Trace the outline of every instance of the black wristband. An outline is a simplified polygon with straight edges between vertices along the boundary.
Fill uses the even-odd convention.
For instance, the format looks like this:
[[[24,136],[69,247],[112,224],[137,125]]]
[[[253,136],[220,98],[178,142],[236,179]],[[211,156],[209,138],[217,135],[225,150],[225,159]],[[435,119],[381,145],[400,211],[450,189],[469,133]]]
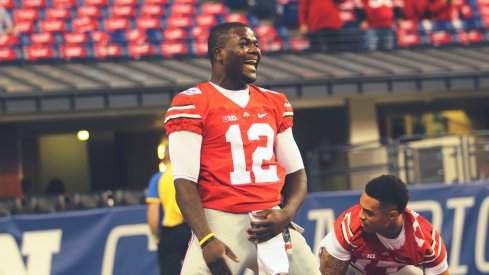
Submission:
[[[204,248],[207,244],[216,239],[216,238],[217,237],[213,236],[211,237],[205,241],[205,242],[200,245],[202,247],[200,248]]]

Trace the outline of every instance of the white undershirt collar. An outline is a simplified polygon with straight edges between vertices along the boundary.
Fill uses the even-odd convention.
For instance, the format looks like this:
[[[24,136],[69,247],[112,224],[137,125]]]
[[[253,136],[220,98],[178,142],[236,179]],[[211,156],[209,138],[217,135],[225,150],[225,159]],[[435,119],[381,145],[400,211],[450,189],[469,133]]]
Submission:
[[[211,84],[222,94],[232,101],[238,105],[243,108],[248,104],[250,97],[249,88],[248,84],[245,89],[241,90],[229,90],[219,86],[218,85],[211,82],[208,82]]]

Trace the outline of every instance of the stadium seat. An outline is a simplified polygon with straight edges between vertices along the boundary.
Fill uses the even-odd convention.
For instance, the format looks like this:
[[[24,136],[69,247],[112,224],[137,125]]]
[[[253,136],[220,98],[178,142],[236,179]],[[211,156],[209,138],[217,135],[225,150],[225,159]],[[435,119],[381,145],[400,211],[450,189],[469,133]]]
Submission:
[[[217,16],[215,16],[211,14],[204,14],[200,15],[197,15],[195,18],[196,25],[208,28],[212,27],[218,24],[219,23],[216,17]]]
[[[163,37],[164,40],[169,41],[182,41],[187,39],[188,37],[186,30],[182,28],[166,28],[168,29],[163,29],[162,33]]]
[[[167,20],[167,27],[170,28],[190,28],[194,26],[192,18],[189,16],[176,15],[172,15],[172,16],[167,17],[166,22]]]
[[[270,25],[259,25],[255,27],[255,32],[259,39],[260,43],[262,43],[266,41],[270,41],[275,39],[280,36],[279,35],[275,27]]]
[[[209,28],[200,26],[195,26],[197,27],[193,27],[191,30],[192,37],[196,40],[207,40],[207,38],[209,34]]]
[[[1,197],[0,200],[0,217],[9,216],[19,214],[23,213],[22,212],[22,210],[21,199],[14,197]]]
[[[168,2],[168,0],[144,0],[144,4],[147,5],[158,5],[163,6],[167,4]]]
[[[148,41],[148,37],[145,31],[144,30],[136,29],[133,29],[125,31],[125,40],[131,43],[138,44],[140,44],[146,41]]]
[[[142,30],[157,29],[161,28],[161,22],[159,18],[155,17],[139,17],[141,18],[136,18],[136,25],[138,29]]]
[[[129,190],[117,189],[119,190],[114,190],[113,193],[114,201],[116,206],[135,205],[140,205],[145,203],[145,194],[144,190]]]
[[[86,46],[82,44],[69,44],[67,45],[61,45],[60,48],[60,53],[61,57],[67,60],[78,59],[84,59],[92,56]]]
[[[111,42],[111,36],[107,33],[103,31],[91,31],[90,34],[92,41],[99,45],[106,44],[110,42]]]
[[[68,20],[72,18],[72,16],[70,10],[66,8],[49,8],[45,10],[45,15],[46,19],[63,20]]]
[[[278,22],[283,25],[289,28],[297,28],[299,25],[299,21],[298,17],[299,11],[299,2],[297,1],[287,1],[284,3],[279,4],[278,15]]]
[[[149,30],[145,30],[145,32],[147,36],[147,40],[150,42],[160,42],[164,40],[163,37],[162,30],[160,29],[147,29]]]
[[[52,0],[52,3],[53,7],[58,8],[73,8],[77,6],[76,0]]]
[[[173,3],[176,4],[186,4],[193,5],[197,4],[201,2],[201,0],[174,0]]]
[[[0,0],[0,6],[2,6],[7,9],[13,9],[15,7],[14,2],[14,0]]]
[[[224,17],[224,21],[227,22],[240,22],[245,24],[250,25],[250,23],[248,19],[245,15],[237,13],[230,13],[232,14],[228,14]]]
[[[72,20],[72,25],[74,33],[75,32],[81,33],[88,32],[92,32],[98,30],[99,30],[99,22],[95,19],[93,19],[88,17],[84,17],[82,18],[76,18]]]
[[[217,15],[222,16],[228,13],[225,5],[223,3],[211,2],[206,2],[208,3],[203,3],[201,6],[201,14],[208,15]]]
[[[30,46],[24,46],[24,59],[28,61],[32,61],[50,59],[54,59],[59,57],[57,49],[57,46],[45,45],[32,45]]]
[[[0,47],[7,47],[12,46],[19,45],[19,39],[16,35],[10,34],[0,34]]]
[[[147,42],[142,42],[144,43],[133,43],[128,45],[128,49],[129,55],[133,58],[138,59],[142,57],[143,56],[150,56],[155,54],[155,50],[153,45]]]
[[[484,39],[483,35],[480,31],[476,30],[472,30],[468,31],[461,31],[457,33],[457,38],[460,43],[466,45],[470,44],[474,44],[479,43],[484,41]]]
[[[176,3],[172,5],[171,4],[170,11],[171,15],[191,16],[195,15],[196,13],[196,9],[194,5],[188,4],[180,4]]]
[[[108,0],[84,0],[85,3],[84,4],[85,6],[89,6],[104,7],[108,6],[109,2]]]
[[[105,30],[108,32],[112,32],[120,30],[126,30],[131,28],[131,24],[128,18],[105,18],[104,20]]]
[[[56,40],[54,35],[50,32],[43,32],[41,33],[32,33],[30,36],[30,42],[33,44],[43,44],[52,45],[56,43]]]
[[[29,198],[28,212],[32,213],[52,213],[66,210],[64,196],[62,195],[42,195],[40,196],[34,196]]]
[[[44,9],[46,6],[46,1],[44,0],[21,0],[21,7],[24,8],[42,9]]]
[[[92,18],[100,18],[103,16],[102,11],[103,10],[95,6],[81,6],[77,8],[77,10],[78,18],[73,19],[75,20],[77,19]]]
[[[136,0],[114,0],[114,5],[117,6],[130,6],[135,7],[138,3],[138,1]]]
[[[449,44],[453,42],[453,38],[449,31],[436,31],[429,33],[427,36],[429,42],[434,46],[439,46]]]
[[[208,52],[208,47],[207,40],[199,39],[192,41],[192,53],[198,56],[206,56]]]
[[[109,8],[109,13],[112,18],[131,18],[136,16],[136,10],[134,6],[113,6]]]
[[[39,10],[38,10],[31,8],[25,8],[21,9],[15,9],[13,12],[13,16],[15,21],[34,21],[39,19],[40,17],[40,15]]]
[[[11,46],[7,46],[9,47],[0,47],[0,60],[1,62],[8,61],[18,60],[22,59],[22,51],[17,47]]]
[[[142,18],[149,17],[161,17],[165,15],[165,9],[160,5],[142,5],[140,8]]]
[[[170,41],[168,42],[164,42],[160,43],[160,50],[163,57],[168,58],[176,56],[187,55],[189,52],[188,48],[186,43],[182,42],[174,42]]]
[[[65,32],[70,30],[68,26],[67,25],[65,20],[48,19],[46,20],[42,20],[39,22],[39,26],[40,32],[61,32],[59,33]]]
[[[114,205],[113,200],[112,192],[108,191],[103,191],[101,192],[79,193],[77,193],[73,196],[74,200],[75,209],[81,210],[86,209],[92,209],[104,207],[110,207]]]
[[[289,44],[290,50],[294,51],[295,52],[301,52],[306,50],[310,48],[310,44],[309,39],[308,39],[304,37],[291,37],[289,40]]]
[[[63,39],[65,44],[84,44],[89,42],[89,37],[87,33],[69,32],[67,32],[63,34]]]
[[[420,35],[416,32],[401,30],[397,30],[396,36],[397,35],[398,46],[402,48],[406,48],[409,47],[418,46],[421,44],[421,40]]]
[[[99,43],[94,46],[94,54],[96,58],[101,59],[117,57],[125,57],[127,56],[123,48],[120,44],[110,43]]]

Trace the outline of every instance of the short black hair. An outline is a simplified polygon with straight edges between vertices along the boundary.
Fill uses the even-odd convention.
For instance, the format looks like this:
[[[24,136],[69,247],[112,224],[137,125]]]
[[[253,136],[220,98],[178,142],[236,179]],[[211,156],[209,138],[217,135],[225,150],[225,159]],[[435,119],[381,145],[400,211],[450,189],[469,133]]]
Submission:
[[[245,27],[249,28],[249,26],[243,23],[239,22],[227,22],[217,25],[211,29],[208,39],[208,54],[211,64],[214,62],[213,49],[216,47],[222,46],[223,42],[223,40],[227,38],[228,36],[229,30],[230,30],[237,27]]]
[[[403,213],[406,207],[409,200],[409,192],[406,184],[402,180],[395,176],[391,175],[383,175],[369,181],[365,188],[365,193],[369,196],[379,201],[382,207],[388,204],[395,205],[399,213]]]

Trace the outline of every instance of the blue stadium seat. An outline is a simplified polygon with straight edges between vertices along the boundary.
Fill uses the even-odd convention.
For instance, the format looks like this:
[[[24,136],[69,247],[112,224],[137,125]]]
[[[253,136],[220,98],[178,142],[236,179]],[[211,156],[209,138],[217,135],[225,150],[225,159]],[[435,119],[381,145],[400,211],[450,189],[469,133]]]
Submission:
[[[298,16],[299,12],[299,2],[297,1],[288,1],[287,3],[283,4],[278,4],[277,10],[278,14],[278,19],[277,21],[288,28],[297,28],[299,25],[299,20]]]

